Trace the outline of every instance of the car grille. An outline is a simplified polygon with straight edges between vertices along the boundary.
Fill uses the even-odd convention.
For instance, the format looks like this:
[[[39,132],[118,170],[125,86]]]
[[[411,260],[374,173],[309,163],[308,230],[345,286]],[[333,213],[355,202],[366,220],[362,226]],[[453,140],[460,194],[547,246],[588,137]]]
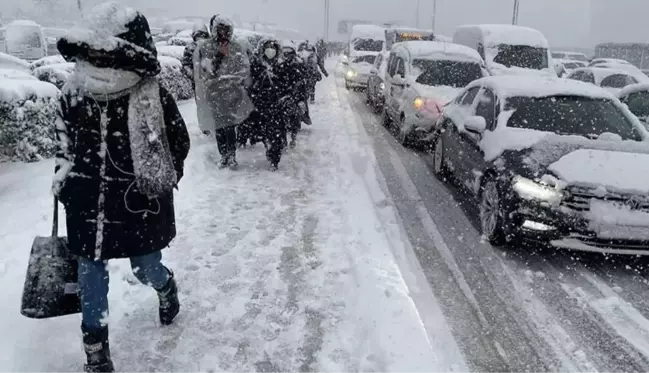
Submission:
[[[561,205],[576,211],[590,211],[590,203],[593,199],[618,203],[622,205],[626,205],[637,211],[649,212],[649,197],[640,195],[608,193],[604,195],[594,193],[593,191],[583,188],[571,188],[567,190],[567,196],[562,200]]]

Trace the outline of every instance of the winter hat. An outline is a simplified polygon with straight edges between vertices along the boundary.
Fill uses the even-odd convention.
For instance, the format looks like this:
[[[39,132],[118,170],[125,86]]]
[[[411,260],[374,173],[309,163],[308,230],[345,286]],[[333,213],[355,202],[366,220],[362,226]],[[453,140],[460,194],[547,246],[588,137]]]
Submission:
[[[217,29],[221,26],[221,27],[226,26],[229,30],[226,36],[229,40],[233,37],[234,26],[231,20],[226,17],[220,15],[216,15],[211,18],[210,23],[210,31],[212,36],[216,38],[218,35]]]
[[[57,47],[62,56],[69,62],[82,61],[87,61],[100,68],[112,68],[120,70],[132,71],[143,77],[157,75],[161,69],[156,50],[147,19],[140,12],[113,2],[97,5],[82,21],[82,26],[72,30],[57,42]]]
[[[208,38],[210,35],[207,24],[198,24],[194,25],[192,34],[192,38],[195,39],[198,37]]]

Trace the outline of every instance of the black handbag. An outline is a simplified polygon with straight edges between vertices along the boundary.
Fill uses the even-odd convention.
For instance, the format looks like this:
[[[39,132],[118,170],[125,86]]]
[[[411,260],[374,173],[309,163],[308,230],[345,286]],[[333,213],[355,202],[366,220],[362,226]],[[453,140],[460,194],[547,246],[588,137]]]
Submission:
[[[81,305],[79,296],[78,277],[78,265],[77,258],[69,253],[67,237],[58,237],[58,201],[55,197],[53,223],[51,236],[45,237],[37,236],[33,241],[22,295],[21,314],[29,318],[39,319],[57,317],[81,312]]]

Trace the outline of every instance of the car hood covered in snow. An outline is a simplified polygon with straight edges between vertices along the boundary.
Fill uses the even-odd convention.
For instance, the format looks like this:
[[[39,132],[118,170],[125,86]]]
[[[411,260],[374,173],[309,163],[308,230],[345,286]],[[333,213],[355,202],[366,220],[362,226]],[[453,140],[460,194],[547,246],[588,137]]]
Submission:
[[[604,187],[610,192],[649,194],[649,153],[632,153],[609,150],[591,149],[578,149],[562,157],[548,166],[548,170],[555,176],[568,184],[592,188]]]
[[[537,179],[549,173],[566,184],[593,187],[603,186],[612,190],[621,191],[641,190],[649,193],[649,142],[621,141],[602,135],[598,140],[592,140],[579,136],[564,136],[539,132],[536,137],[527,135],[531,143],[521,145],[518,149],[503,150],[502,157],[510,170],[522,176]]]

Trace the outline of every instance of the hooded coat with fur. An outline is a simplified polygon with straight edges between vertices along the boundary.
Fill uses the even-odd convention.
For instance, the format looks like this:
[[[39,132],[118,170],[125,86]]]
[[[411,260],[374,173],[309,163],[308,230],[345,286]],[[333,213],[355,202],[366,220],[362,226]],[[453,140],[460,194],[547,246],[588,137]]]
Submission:
[[[56,125],[57,151],[57,173],[54,184],[54,192],[65,206],[69,249],[74,254],[96,260],[146,255],[165,248],[176,235],[173,196],[172,190],[152,199],[138,188],[129,132],[129,118],[132,90],[111,98],[87,94],[74,86],[65,86]],[[183,176],[183,164],[189,150],[190,142],[184,122],[171,95],[154,81],[160,69],[146,19],[139,13],[127,8],[121,8],[100,7],[96,16],[104,19],[105,23],[95,22],[89,24],[107,26],[99,30],[90,28],[61,39],[58,44],[59,51],[69,61],[87,61],[92,49],[105,47],[104,52],[113,57],[112,69],[135,72],[154,90],[151,96],[161,102],[153,104],[161,109],[162,127],[171,156],[177,180]],[[146,106],[151,104],[146,98],[142,103]]]

